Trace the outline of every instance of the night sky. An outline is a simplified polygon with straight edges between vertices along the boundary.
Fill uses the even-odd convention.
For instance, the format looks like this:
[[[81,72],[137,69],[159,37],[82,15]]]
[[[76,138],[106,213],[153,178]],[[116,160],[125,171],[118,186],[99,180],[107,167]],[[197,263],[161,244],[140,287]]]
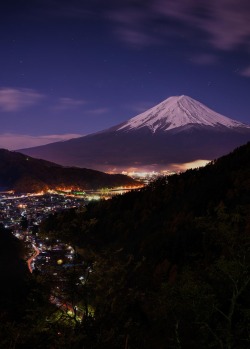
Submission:
[[[81,0],[26,0],[12,1],[0,2],[0,148],[17,149],[86,134],[105,129],[128,119],[171,96],[184,94],[196,99],[218,112],[229,117],[250,124],[250,2],[246,0],[219,0],[213,1],[191,0]]]

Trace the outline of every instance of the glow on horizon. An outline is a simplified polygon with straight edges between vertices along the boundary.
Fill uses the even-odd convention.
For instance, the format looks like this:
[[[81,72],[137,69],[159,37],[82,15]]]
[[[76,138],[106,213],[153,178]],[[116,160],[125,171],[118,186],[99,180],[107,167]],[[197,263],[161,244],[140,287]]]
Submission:
[[[175,171],[185,171],[189,169],[192,169],[206,166],[212,160],[203,160],[199,159],[201,160],[196,160],[192,162],[185,163],[179,164],[171,164],[171,169]]]
[[[133,177],[147,177],[145,176],[151,177],[159,175],[168,175],[176,173],[185,171],[189,169],[192,169],[206,166],[207,164],[211,162],[211,160],[199,159],[194,161],[185,163],[174,163],[167,165],[166,165],[165,169],[163,166],[153,165],[149,165],[147,168],[146,166],[140,167],[116,168],[111,171],[106,171],[107,173],[114,174],[120,173]]]

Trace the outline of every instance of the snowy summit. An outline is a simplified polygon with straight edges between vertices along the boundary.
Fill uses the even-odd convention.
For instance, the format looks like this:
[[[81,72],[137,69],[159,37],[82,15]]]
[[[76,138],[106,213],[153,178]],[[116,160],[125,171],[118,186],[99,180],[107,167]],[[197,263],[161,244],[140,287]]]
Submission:
[[[234,128],[250,128],[250,126],[224,116],[212,110],[201,103],[187,96],[184,95],[180,96],[176,96],[170,97],[164,101],[148,110],[130,119],[117,129],[117,131],[123,130],[124,131],[135,130],[147,127],[154,133],[157,131],[167,131],[177,129],[180,131],[183,129],[200,126]]]
[[[138,171],[170,169],[177,164],[183,164],[192,162],[213,160],[231,151],[235,148],[250,141],[250,126],[221,115],[210,109],[201,103],[187,96],[175,96],[169,98],[152,108],[128,120],[123,123],[102,131],[66,141],[49,144],[44,146],[27,149],[23,149],[21,153],[41,159],[41,158],[67,166],[75,166],[95,169],[107,172],[111,171],[120,172],[124,170],[131,169]]]

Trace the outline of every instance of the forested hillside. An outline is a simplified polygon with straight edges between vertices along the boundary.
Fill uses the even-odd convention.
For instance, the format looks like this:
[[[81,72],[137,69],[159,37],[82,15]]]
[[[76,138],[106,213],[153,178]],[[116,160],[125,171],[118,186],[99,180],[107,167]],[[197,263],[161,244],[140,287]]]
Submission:
[[[52,216],[43,224],[42,230],[60,237],[77,246],[85,258],[93,262],[93,271],[89,279],[90,296],[83,295],[95,309],[95,319],[90,323],[97,337],[89,344],[91,348],[238,348],[248,348],[250,344],[249,322],[250,318],[249,300],[250,282],[249,264],[250,260],[250,142],[227,156],[220,158],[204,168],[188,171],[182,174],[161,178],[144,189],[114,198],[110,200],[88,205],[84,213],[73,211]],[[87,325],[83,322],[82,327],[87,331]]]
[[[65,321],[65,315],[58,310],[55,317],[49,305],[35,298],[32,311],[21,327],[16,325],[15,330],[19,331],[20,338],[16,348],[27,348],[29,344],[37,348],[138,349],[167,349],[171,348],[182,349],[194,348],[247,349],[250,344],[250,201],[250,142],[227,156],[215,161],[204,168],[188,171],[182,174],[161,178],[139,191],[115,197],[111,200],[92,203],[85,207],[77,210],[73,209],[52,215],[40,225],[40,234],[69,242],[84,258],[84,281],[80,286],[78,296],[81,300],[82,309],[80,322],[75,316],[71,321]],[[33,276],[45,287],[43,276],[38,273]],[[67,278],[73,290],[75,286],[75,278]],[[46,294],[40,287],[40,293]]]
[[[139,183],[127,176],[119,174],[108,174],[90,169],[73,167],[64,167],[54,163],[39,159],[35,159],[17,152],[0,149],[0,189],[3,188],[6,190],[14,190],[17,192],[36,192],[49,189],[68,188],[85,190],[90,189],[110,188],[118,186],[135,186]]]

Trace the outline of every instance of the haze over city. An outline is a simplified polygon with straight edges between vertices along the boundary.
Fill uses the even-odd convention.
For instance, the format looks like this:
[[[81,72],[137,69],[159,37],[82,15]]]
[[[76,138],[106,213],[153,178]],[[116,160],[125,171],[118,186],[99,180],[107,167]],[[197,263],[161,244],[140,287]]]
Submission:
[[[1,122],[0,147],[10,149],[18,149],[76,137],[98,131],[122,122],[172,96],[185,94],[198,100],[219,113],[248,124],[250,123],[250,102],[249,98],[250,78],[249,47],[250,29],[249,25],[250,5],[246,0],[206,2],[182,0],[178,2],[158,0],[140,1],[83,1],[56,1],[51,2],[47,1],[12,1],[1,5],[1,41],[0,118]]]

